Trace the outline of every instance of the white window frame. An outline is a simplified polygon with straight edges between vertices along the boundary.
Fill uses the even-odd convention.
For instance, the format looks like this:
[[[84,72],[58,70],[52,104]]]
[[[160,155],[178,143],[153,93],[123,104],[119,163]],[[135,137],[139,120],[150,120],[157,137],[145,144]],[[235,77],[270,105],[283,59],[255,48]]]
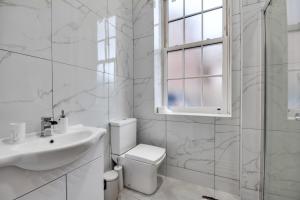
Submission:
[[[230,58],[231,52],[231,23],[230,0],[223,0],[223,6],[199,12],[190,16],[192,16],[223,8],[223,37],[214,39],[205,40],[198,42],[180,45],[173,47],[167,47],[168,45],[167,37],[168,33],[168,0],[162,0],[163,2],[161,10],[163,16],[161,21],[162,27],[162,68],[162,105],[156,108],[156,113],[160,114],[177,115],[209,116],[224,117],[231,117],[231,91],[232,93],[231,84],[232,77],[231,66],[231,60]],[[223,92],[223,107],[192,107],[172,108],[172,110],[168,109],[168,105],[167,72],[167,53],[171,51],[181,50],[215,44],[220,44],[221,42],[223,45],[223,64],[222,68]],[[214,77],[214,75],[210,76],[201,76],[202,78],[209,77]],[[184,19],[191,15],[189,15],[181,18]],[[202,16],[202,22],[203,20],[203,14]]]

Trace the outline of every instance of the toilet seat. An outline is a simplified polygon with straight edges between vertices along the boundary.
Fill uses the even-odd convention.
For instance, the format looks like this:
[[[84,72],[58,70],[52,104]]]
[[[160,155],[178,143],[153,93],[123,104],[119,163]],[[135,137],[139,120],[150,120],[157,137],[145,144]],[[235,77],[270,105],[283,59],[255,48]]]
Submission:
[[[164,148],[143,144],[140,144],[138,145],[127,152],[125,154],[125,158],[134,160],[150,164],[155,165],[161,160],[165,157],[166,151]]]

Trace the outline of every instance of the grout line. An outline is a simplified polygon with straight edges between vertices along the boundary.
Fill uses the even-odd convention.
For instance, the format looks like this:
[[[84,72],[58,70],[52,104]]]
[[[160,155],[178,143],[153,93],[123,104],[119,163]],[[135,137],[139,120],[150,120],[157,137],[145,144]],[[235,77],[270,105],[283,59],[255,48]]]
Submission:
[[[51,61],[51,56],[50,54],[50,58],[45,58],[32,55],[19,52],[11,50],[0,48],[1,51],[6,51],[12,53],[21,55],[30,57],[39,59],[49,61]],[[49,37],[52,37],[52,33],[51,36]],[[51,44],[50,47],[51,49]]]
[[[72,64],[63,62],[62,61],[54,60],[53,58],[47,59],[49,58],[44,58],[32,55],[10,50],[0,48],[0,51],[4,51],[9,52],[11,53],[20,55],[29,57],[34,58],[51,62],[54,66],[55,62],[57,64],[61,64],[66,65],[66,66],[75,68],[85,70],[96,72],[102,73],[110,75],[115,75],[116,77],[128,79],[133,80],[133,77],[120,75],[116,74],[113,74],[106,72],[98,70],[95,70],[90,68],[84,67],[77,65]],[[53,56],[52,54],[53,50],[52,45],[52,41],[51,44],[51,57]],[[51,41],[52,39],[52,33],[51,35]]]
[[[243,151],[243,144],[242,146],[243,140],[243,136],[242,138],[243,132],[243,93],[243,88],[244,84],[243,80],[244,64],[243,66],[244,60],[244,47],[243,43],[244,35],[244,15],[243,2],[240,0],[240,7],[239,5],[240,13],[240,58],[240,70],[241,68],[240,75],[240,127],[239,150],[239,179],[240,177],[239,186],[239,195],[242,199],[242,175],[243,159],[242,155]]]
[[[167,168],[168,164],[168,150],[167,152],[168,146],[168,125],[166,120],[164,120],[165,130],[165,142],[166,152],[166,156],[165,163],[166,161],[165,166],[166,164],[165,168],[166,172],[165,171],[167,177],[168,175],[168,166]]]
[[[239,179],[232,178],[224,176],[223,176],[216,174],[207,172],[199,171],[198,171],[191,169],[180,167],[169,164],[166,165],[168,166],[181,169],[192,172],[197,173],[204,174],[212,176],[226,179],[239,182],[241,180]]]
[[[132,56],[133,60],[132,65],[132,75],[133,79],[132,84],[132,114],[134,118],[135,116],[135,97],[134,99],[135,95],[134,82],[135,66],[134,61],[135,60],[134,51],[134,36],[135,30],[133,20],[133,13],[134,15],[133,8],[133,0],[131,0],[131,6],[132,10],[131,8],[132,16],[131,15],[132,19],[132,24],[133,30],[132,34],[133,32],[132,39]]]
[[[213,125],[214,133],[214,147],[213,162],[214,170],[213,175],[214,173],[214,179],[213,183],[214,183],[213,189],[214,193],[214,196],[216,196],[216,120],[214,117],[214,127]]]
[[[51,73],[52,89],[52,114],[53,120],[55,120],[54,117],[55,113],[54,115],[54,71],[53,54],[53,33],[52,35],[53,31],[53,0],[51,0],[51,12],[50,16],[51,20],[50,28],[51,26],[50,30],[51,46],[51,67],[52,75]]]
[[[212,125],[214,125],[214,122],[208,123],[210,122],[204,123],[206,122],[201,122],[187,121],[183,121],[171,120],[164,118],[160,119],[148,118],[143,118],[136,116],[134,117],[141,120],[155,121],[159,121],[174,122],[184,123],[191,124],[193,123],[194,124]],[[218,125],[222,125],[235,126],[239,126],[241,125],[236,125],[220,124],[215,124]]]

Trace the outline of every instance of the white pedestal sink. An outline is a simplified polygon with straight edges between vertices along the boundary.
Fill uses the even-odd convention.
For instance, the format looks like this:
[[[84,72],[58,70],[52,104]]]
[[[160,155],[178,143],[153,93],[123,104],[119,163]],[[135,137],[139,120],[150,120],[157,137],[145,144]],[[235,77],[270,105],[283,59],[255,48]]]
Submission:
[[[80,158],[90,148],[106,133],[106,130],[101,128],[89,127],[78,125],[69,128],[68,132],[61,134],[55,134],[49,137],[42,137],[38,134],[28,134],[24,142],[11,144],[8,139],[4,139],[0,140],[0,167],[11,166],[16,166],[24,169],[37,171],[48,170],[60,167],[70,163]]]

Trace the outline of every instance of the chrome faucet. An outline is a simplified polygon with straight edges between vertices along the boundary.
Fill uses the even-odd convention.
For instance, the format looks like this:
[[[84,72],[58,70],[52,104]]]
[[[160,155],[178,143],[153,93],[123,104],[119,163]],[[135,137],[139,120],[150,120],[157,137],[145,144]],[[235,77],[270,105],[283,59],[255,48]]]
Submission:
[[[53,134],[53,126],[57,124],[57,122],[52,119],[54,118],[50,117],[42,117],[41,120],[41,135],[39,136],[43,137],[52,136]]]

